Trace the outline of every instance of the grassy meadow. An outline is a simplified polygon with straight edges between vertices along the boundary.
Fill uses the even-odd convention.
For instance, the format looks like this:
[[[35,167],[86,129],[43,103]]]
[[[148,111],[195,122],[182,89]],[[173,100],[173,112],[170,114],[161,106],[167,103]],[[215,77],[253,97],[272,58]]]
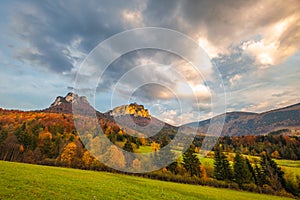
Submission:
[[[201,186],[192,185],[167,182],[125,175],[102,172],[87,171],[67,168],[52,167],[0,161],[0,199],[90,199],[210,199],[208,200],[219,199],[237,200],[246,199],[270,199],[274,200],[285,199],[282,197],[238,191]]]

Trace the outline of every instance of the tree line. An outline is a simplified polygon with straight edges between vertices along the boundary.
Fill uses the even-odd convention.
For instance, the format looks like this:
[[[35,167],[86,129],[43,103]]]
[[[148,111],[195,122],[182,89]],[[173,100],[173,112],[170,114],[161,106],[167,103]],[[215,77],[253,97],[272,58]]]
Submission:
[[[300,136],[295,136],[288,134],[283,133],[289,133],[289,130],[285,129],[264,135],[260,135],[254,136],[256,135],[236,136],[224,136],[219,138],[218,141],[219,144],[222,144],[221,149],[223,151],[230,152],[234,152],[238,151],[244,154],[255,156],[260,156],[264,152],[268,152],[272,158],[280,159],[299,160],[300,158]],[[201,147],[204,137],[200,136],[196,136],[195,140],[193,142],[195,146]],[[209,135],[205,138],[208,139]]]

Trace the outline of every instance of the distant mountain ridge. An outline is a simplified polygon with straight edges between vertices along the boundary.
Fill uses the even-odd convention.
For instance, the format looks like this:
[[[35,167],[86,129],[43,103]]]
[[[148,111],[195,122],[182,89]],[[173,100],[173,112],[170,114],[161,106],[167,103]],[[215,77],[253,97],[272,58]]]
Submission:
[[[280,129],[290,128],[295,129],[300,129],[300,103],[261,113],[237,112],[232,112],[226,113],[224,126],[223,127],[222,135],[236,136],[239,135],[247,135],[252,134],[257,135],[266,134],[273,131]],[[211,118],[204,121],[190,123],[183,125],[190,128],[194,128],[198,127],[198,130],[203,133],[207,132]],[[213,119],[218,119],[225,116],[223,114],[212,118]]]

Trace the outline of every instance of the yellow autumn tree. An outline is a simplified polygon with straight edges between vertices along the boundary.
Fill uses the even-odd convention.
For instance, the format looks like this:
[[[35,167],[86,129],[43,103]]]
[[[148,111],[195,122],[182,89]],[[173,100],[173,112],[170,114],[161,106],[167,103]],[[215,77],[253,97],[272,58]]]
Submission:
[[[105,164],[109,165],[110,167],[117,168],[124,168],[126,164],[126,162],[125,157],[123,153],[117,146],[113,145],[111,146],[110,146],[108,150],[103,157],[104,163]]]
[[[147,143],[145,138],[143,137],[142,136],[140,140],[143,147],[144,146],[147,144]]]
[[[94,157],[88,152],[90,151],[85,151],[82,157],[82,159],[84,163],[84,164],[86,167],[90,167],[93,163],[94,161]]]
[[[124,132],[121,128],[118,133],[120,135],[125,135],[126,134],[125,131]]]
[[[152,142],[151,145],[151,151],[154,152],[158,151],[160,148],[160,144],[156,143],[157,142]]]
[[[73,159],[76,155],[76,149],[77,147],[75,143],[73,142],[69,143],[69,144],[65,146],[61,155],[60,160],[64,162],[69,166],[70,166]]]
[[[278,151],[276,149],[271,155],[272,158],[276,158],[276,159],[280,157],[280,155]]]
[[[44,131],[39,134],[39,139],[43,140],[44,139],[48,137],[49,137],[51,141],[53,137],[51,133],[47,131]]]
[[[200,165],[199,168],[200,166],[200,174],[202,175],[201,178],[203,181],[207,181],[207,179],[208,179],[206,170],[204,166]]]

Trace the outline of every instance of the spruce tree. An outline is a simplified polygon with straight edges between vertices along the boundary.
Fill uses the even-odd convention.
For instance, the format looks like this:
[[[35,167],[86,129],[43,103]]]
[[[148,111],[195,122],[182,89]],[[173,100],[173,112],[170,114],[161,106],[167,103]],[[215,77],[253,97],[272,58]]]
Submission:
[[[188,172],[189,172],[191,176],[201,176],[200,171],[200,164],[201,164],[199,160],[195,154],[195,148],[194,146],[190,146],[187,151],[183,154],[183,165]]]
[[[233,173],[229,162],[225,154],[223,152],[221,157],[222,159],[222,163],[224,171],[224,180],[226,180],[231,181],[233,178]]]
[[[234,175],[235,181],[239,186],[241,188],[243,184],[251,183],[252,175],[250,171],[246,161],[242,156],[240,153],[236,153],[236,155],[234,159]]]
[[[257,181],[256,180],[256,176],[255,171],[248,158],[245,158],[247,166],[250,172],[251,176],[250,182],[252,182],[256,183]]]
[[[256,181],[255,183],[258,187],[262,187],[265,184],[267,184],[266,177],[266,176],[262,170],[258,165],[259,164],[255,164],[254,170],[255,172],[255,178],[256,176],[255,181]]]
[[[222,153],[220,148],[219,147],[215,149],[215,153],[214,160],[215,158],[214,167],[214,174],[216,179],[219,180],[232,180],[233,174],[232,176],[232,172],[229,161],[228,162],[227,158],[224,153]]]
[[[284,177],[284,173],[274,160],[272,160],[270,156],[266,154],[261,157],[260,166],[261,164],[261,169],[265,177],[265,180],[267,184],[271,186],[274,190],[278,190],[282,189],[286,187],[286,183]]]
[[[215,149],[214,160],[214,175],[217,180],[221,180],[225,179],[223,177],[223,170],[221,158],[221,152],[219,148],[217,148]]]

